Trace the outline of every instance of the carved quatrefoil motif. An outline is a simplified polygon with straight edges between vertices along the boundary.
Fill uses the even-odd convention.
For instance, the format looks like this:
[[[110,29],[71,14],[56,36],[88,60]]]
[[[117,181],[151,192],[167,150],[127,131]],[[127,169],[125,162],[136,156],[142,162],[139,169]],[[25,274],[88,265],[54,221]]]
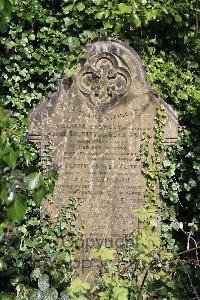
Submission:
[[[94,55],[89,61],[89,63],[82,67],[78,74],[78,78],[77,82],[80,90],[89,100],[94,106],[103,111],[110,107],[114,105],[119,101],[120,97],[124,96],[128,92],[130,85],[131,81],[130,77],[130,73],[128,69],[122,61],[120,63],[120,67],[116,57],[112,54],[103,52],[99,54]]]

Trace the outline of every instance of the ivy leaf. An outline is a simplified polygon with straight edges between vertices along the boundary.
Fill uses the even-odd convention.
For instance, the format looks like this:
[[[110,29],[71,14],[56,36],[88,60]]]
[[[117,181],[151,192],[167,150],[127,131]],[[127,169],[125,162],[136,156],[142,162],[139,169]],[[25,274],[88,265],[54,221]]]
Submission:
[[[5,144],[7,140],[7,133],[3,131],[1,134],[0,140],[1,144]]]
[[[140,18],[136,15],[134,15],[133,20],[134,23],[136,27],[137,28],[141,26],[141,22]]]
[[[41,173],[37,172],[33,172],[35,173],[32,173],[26,177],[25,181],[27,184],[29,190],[34,190],[42,186],[43,184],[43,179]]]
[[[113,26],[111,23],[107,22],[104,23],[104,28],[107,29],[114,27]]]
[[[5,6],[5,1],[7,0],[0,0],[0,12],[3,11],[3,10]]]
[[[3,158],[3,159],[7,164],[10,168],[15,168],[17,161],[18,156],[18,152],[13,150],[10,146],[9,152],[4,155]]]
[[[35,153],[31,153],[31,152],[25,150],[24,152],[24,156],[26,163],[27,166],[29,166],[30,162],[34,159],[35,155]]]
[[[1,106],[0,108],[0,128],[3,128],[5,126],[6,128],[9,123],[9,120],[7,116],[6,115],[5,111]]]
[[[152,235],[151,240],[154,246],[155,245],[157,247],[161,246],[160,245],[160,241],[159,237],[155,236],[153,236]]]
[[[120,3],[119,5],[118,3],[118,8],[120,13],[123,14],[129,13],[129,15],[132,11],[132,6],[127,5],[124,3]]]
[[[41,202],[44,197],[46,193],[46,192],[45,188],[42,188],[42,187],[38,190],[34,191],[33,195],[32,198],[33,196],[33,201],[35,202],[37,206],[40,206]]]
[[[15,298],[15,296],[7,293],[0,293],[0,299],[3,300],[14,300]]]
[[[9,153],[11,146],[10,148],[10,144],[7,140],[6,145],[4,142],[4,145],[0,139],[0,158],[3,158],[3,156]]]
[[[34,39],[36,38],[34,34],[30,34],[29,39],[32,41],[36,40]]]
[[[49,277],[47,274],[43,274],[38,280],[38,286],[39,290],[44,292],[48,290],[50,288]]]
[[[0,224],[0,240],[4,234],[4,229],[3,224]]]
[[[77,7],[78,10],[81,11],[85,9],[85,4],[83,2],[79,2],[76,7]]]
[[[3,17],[6,19],[7,16],[7,20],[10,16],[11,10],[11,2],[8,0],[0,0],[0,11]]]
[[[194,96],[197,101],[200,101],[200,91],[194,91]]]
[[[99,12],[94,16],[98,19],[102,19],[104,16],[104,11],[100,11],[102,12]]]
[[[65,14],[67,14],[72,10],[73,6],[74,5],[69,5],[63,8],[64,15]]]
[[[43,292],[39,290],[34,290],[30,297],[30,300],[37,300],[35,299],[40,300],[44,300],[43,297]]]
[[[90,289],[90,287],[89,283],[81,281],[79,278],[75,278],[76,279],[72,280],[70,288],[69,286],[69,291],[73,293],[77,293],[79,292],[83,293],[83,294],[87,292],[88,289]]]
[[[0,32],[4,32],[3,33],[7,31],[8,29],[8,22],[10,21],[11,11],[11,4],[9,0],[0,0]]]
[[[71,21],[72,20],[68,17],[64,17],[66,18],[63,18],[63,20],[65,24],[66,27],[70,25]]]
[[[122,287],[114,287],[113,292],[113,299],[118,300],[128,300],[128,290],[126,288]]]
[[[68,298],[65,292],[63,292],[65,291],[61,292],[60,296],[60,300],[68,300]]]
[[[0,195],[0,199],[5,202],[7,201],[8,195],[8,190],[6,185],[4,184],[3,183],[1,188]]]
[[[16,196],[14,200],[10,205],[10,206],[6,208],[7,214],[10,219],[15,222],[21,222],[24,217],[27,208],[27,204],[24,198],[19,197],[21,196]]]
[[[164,167],[167,167],[171,165],[170,161],[168,160],[164,160],[163,163]]]
[[[56,289],[54,288],[49,288],[48,290],[44,292],[43,296],[43,300],[57,300],[58,298],[58,293]]]
[[[178,91],[177,96],[178,98],[184,100],[188,100],[188,94],[184,91]]]
[[[41,271],[39,267],[36,268],[36,270],[35,268],[31,274],[31,278],[34,280],[39,279],[41,276]]]
[[[104,246],[102,246],[99,250],[95,249],[92,250],[90,254],[93,257],[100,257],[102,261],[111,260],[115,259],[114,258],[114,255],[116,251],[112,249],[107,248]]]
[[[64,72],[69,79],[74,73],[79,66],[80,65],[76,65],[71,68],[66,68],[64,71]]]
[[[176,22],[180,22],[178,23],[182,22],[182,18],[179,14],[175,14],[174,17]]]

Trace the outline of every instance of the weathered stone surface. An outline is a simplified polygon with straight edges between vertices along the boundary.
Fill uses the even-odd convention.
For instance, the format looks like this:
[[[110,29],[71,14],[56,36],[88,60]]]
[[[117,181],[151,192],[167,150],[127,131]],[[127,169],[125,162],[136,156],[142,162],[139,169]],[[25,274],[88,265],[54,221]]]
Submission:
[[[30,139],[37,142],[42,152],[46,142],[51,141],[52,147],[53,163],[59,167],[59,178],[51,202],[46,200],[43,204],[43,210],[49,210],[54,217],[61,207],[65,207],[70,196],[78,196],[81,200],[79,208],[79,227],[83,235],[83,248],[87,250],[91,247],[96,247],[104,241],[111,246],[116,246],[123,235],[131,232],[133,227],[137,225],[137,220],[133,215],[133,208],[137,207],[144,201],[145,180],[141,173],[141,162],[136,160],[144,131],[150,135],[149,144],[152,149],[156,110],[161,104],[166,108],[167,120],[165,128],[165,143],[174,143],[177,138],[177,120],[175,115],[168,105],[162,100],[152,95],[151,90],[145,79],[145,72],[138,55],[134,50],[121,42],[108,40],[95,42],[88,45],[88,60],[74,75],[72,85],[68,87],[64,78],[60,83],[57,92],[45,98],[29,115],[29,127]]]

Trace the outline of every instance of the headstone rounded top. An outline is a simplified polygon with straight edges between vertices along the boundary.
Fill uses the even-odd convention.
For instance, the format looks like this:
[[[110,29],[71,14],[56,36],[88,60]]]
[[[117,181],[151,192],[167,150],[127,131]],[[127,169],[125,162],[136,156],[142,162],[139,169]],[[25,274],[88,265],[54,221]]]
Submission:
[[[145,71],[140,59],[136,52],[133,49],[121,42],[116,40],[108,40],[104,41],[99,41],[88,44],[88,58],[85,64],[79,68],[79,70],[75,73],[74,78],[80,91],[85,97],[89,99],[92,105],[101,110],[105,110],[118,103],[121,98],[126,95],[139,96],[150,92],[150,87],[145,79]]]

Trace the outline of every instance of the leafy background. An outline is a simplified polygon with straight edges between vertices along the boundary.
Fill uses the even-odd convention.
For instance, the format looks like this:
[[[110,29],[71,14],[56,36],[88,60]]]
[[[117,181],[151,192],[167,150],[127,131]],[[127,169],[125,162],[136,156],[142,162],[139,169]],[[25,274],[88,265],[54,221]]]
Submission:
[[[34,146],[29,143],[26,138],[28,111],[48,93],[56,90],[57,82],[64,75],[70,77],[86,55],[85,48],[86,43],[92,40],[109,37],[117,38],[131,45],[139,54],[146,68],[147,77],[155,94],[161,97],[175,109],[179,116],[180,132],[180,138],[177,145],[169,151],[168,158],[165,162],[165,173],[162,180],[162,195],[166,203],[172,209],[179,224],[173,234],[181,251],[199,246],[200,194],[199,188],[200,174],[200,148],[199,137],[200,121],[199,117],[200,99],[200,80],[199,69],[200,51],[199,18],[200,11],[198,0],[179,0],[175,1],[167,0],[129,0],[122,2],[115,0],[108,1],[98,0],[85,0],[84,2],[68,0],[32,0],[12,1],[0,0],[0,66],[1,70],[0,85],[0,128],[1,132],[0,141],[0,162],[1,176],[0,180],[1,216],[0,232],[2,239],[0,251],[3,255],[12,244],[13,255],[8,254],[5,259],[1,261],[1,282],[5,281],[6,274],[7,285],[0,284],[2,291],[6,290],[15,293],[17,285],[16,280],[28,284],[29,280],[25,279],[24,269],[20,264],[23,260],[16,249],[20,239],[16,233],[21,222],[25,225],[35,216],[33,211],[37,211],[44,195],[52,191],[56,177],[56,173],[51,167],[41,160]],[[199,263],[195,252],[188,252],[184,257],[189,263],[195,278]],[[8,260],[17,272],[18,279],[8,269]],[[195,294],[193,283],[187,282]],[[36,225],[28,225],[31,229]]]

